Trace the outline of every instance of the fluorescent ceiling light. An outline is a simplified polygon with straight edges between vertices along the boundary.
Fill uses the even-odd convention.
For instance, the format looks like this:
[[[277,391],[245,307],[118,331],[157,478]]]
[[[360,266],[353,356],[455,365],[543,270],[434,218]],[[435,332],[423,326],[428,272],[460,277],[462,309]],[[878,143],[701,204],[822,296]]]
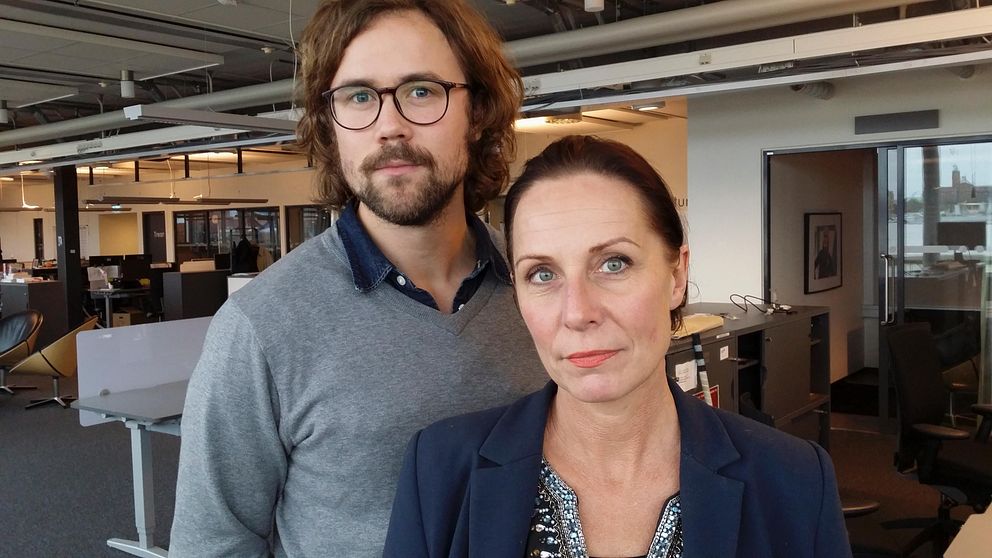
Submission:
[[[129,204],[174,204],[191,203],[177,198],[168,197],[118,196],[103,196],[99,199],[88,199],[84,201],[88,205],[106,205]]]
[[[76,210],[79,212],[96,212],[105,213],[130,212],[134,210],[130,207],[108,208],[93,208],[83,207]],[[56,208],[44,208],[44,212],[54,212]]]
[[[0,181],[5,182],[13,182],[14,180],[14,178],[6,176],[2,176],[4,177],[0,177]]]
[[[291,133],[295,131],[297,125],[294,121],[227,113],[165,107],[153,104],[149,105],[132,105],[124,108],[124,115],[129,120],[143,120],[166,123],[241,129],[240,130],[282,133]]]
[[[166,144],[205,138],[238,134],[243,130],[198,126],[176,126],[171,127],[80,141],[61,143],[12,151],[0,152],[0,165],[17,163],[24,159],[42,159],[49,160],[69,157],[78,160],[87,153],[97,155],[87,160],[101,162],[107,159],[99,153],[132,149],[141,146]],[[41,160],[35,163],[41,165]]]
[[[945,41],[992,34],[992,6],[800,35],[685,53],[524,77],[524,88],[530,96],[543,95],[688,75],[703,72],[714,72],[780,62],[811,59],[834,55],[930,42]],[[927,59],[908,62],[912,64],[926,63]]]
[[[225,198],[219,197],[217,198],[198,195],[194,197],[194,201],[198,203],[207,204],[212,204],[227,205],[233,203],[242,203],[263,204],[268,203],[269,199],[255,198]]]

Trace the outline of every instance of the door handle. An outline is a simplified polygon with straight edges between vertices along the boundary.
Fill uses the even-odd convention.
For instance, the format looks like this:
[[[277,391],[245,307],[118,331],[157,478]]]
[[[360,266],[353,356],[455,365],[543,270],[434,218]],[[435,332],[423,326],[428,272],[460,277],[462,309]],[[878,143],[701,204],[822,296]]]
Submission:
[[[883,301],[882,308],[883,312],[883,316],[880,321],[881,325],[887,325],[893,323],[889,305],[890,295],[889,286],[891,278],[890,272],[891,256],[883,252],[880,256],[884,263]]]

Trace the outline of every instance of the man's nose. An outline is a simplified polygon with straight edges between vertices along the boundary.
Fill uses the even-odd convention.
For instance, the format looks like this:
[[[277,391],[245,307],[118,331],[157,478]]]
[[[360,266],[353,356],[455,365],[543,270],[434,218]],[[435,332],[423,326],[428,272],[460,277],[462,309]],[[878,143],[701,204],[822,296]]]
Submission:
[[[385,143],[392,140],[403,139],[409,139],[412,131],[412,125],[400,112],[398,108],[393,94],[387,94],[379,100],[382,104],[379,116],[376,122],[376,131],[380,142]]]

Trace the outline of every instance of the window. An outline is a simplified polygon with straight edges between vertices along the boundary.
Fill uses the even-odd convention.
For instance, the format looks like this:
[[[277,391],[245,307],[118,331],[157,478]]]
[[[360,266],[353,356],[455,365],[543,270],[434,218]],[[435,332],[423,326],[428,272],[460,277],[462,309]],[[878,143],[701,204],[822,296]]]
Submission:
[[[234,245],[244,237],[261,248],[267,250],[273,262],[281,257],[279,226],[279,209],[274,207],[251,208],[174,212],[175,232],[175,251],[176,259],[179,263],[195,259],[212,259],[215,255],[230,253]]]
[[[332,221],[332,216],[324,207],[317,205],[305,205],[301,206],[286,206],[287,232],[287,251],[292,250],[307,240],[318,235],[329,227]]]

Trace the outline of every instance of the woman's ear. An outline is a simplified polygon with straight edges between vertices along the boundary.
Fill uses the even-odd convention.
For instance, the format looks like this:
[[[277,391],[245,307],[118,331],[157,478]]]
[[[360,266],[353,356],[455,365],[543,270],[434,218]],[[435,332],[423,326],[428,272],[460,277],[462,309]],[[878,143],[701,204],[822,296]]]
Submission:
[[[689,249],[687,245],[682,245],[679,250],[676,264],[672,271],[673,276],[671,297],[670,302],[670,311],[678,308],[683,302],[687,288],[688,278],[688,271]]]

